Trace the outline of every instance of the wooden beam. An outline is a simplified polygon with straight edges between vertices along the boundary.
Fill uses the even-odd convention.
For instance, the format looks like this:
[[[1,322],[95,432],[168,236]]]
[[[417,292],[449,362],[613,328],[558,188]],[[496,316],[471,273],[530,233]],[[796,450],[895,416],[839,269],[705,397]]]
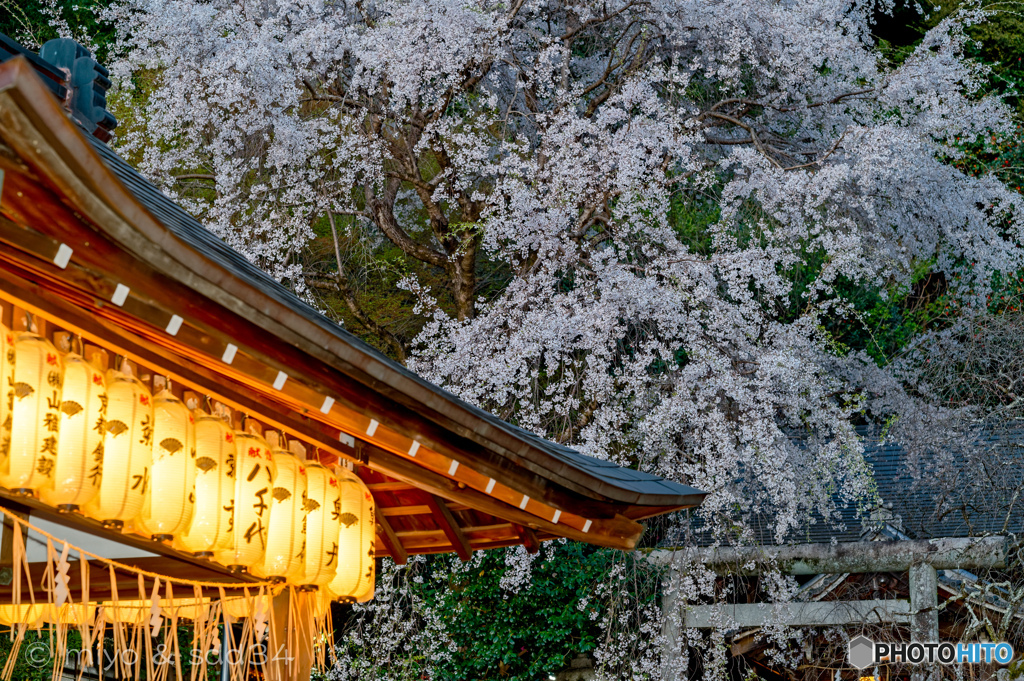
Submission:
[[[588,533],[562,524],[557,524],[511,506],[472,488],[460,488],[457,482],[427,469],[420,468],[411,460],[393,454],[366,442],[364,448],[371,468],[393,478],[415,484],[418,488],[444,498],[466,504],[475,510],[534,529],[596,545],[627,550],[633,550],[643,531],[643,526],[622,516],[605,520],[594,520]]]
[[[503,548],[520,545],[518,538],[511,538],[506,541],[473,542],[472,544],[474,551],[483,550],[489,550],[497,548]],[[452,552],[449,544],[445,541],[435,545],[426,545],[420,546],[415,549],[415,554],[426,555],[447,554]]]
[[[366,485],[371,492],[390,492],[409,491],[417,489],[416,487],[407,483],[399,482],[386,482],[382,483],[371,483]]]
[[[511,523],[513,528],[519,536],[528,553],[533,554],[537,554],[540,549],[540,543],[535,532],[531,529],[515,523]]]
[[[208,365],[212,360],[206,353],[210,348],[196,348],[180,344],[187,327],[182,327],[177,338],[169,343],[164,332],[126,313],[129,307],[144,305],[140,299],[130,298],[121,309],[95,301],[87,289],[95,284],[95,278],[78,274],[78,285],[70,284],[54,274],[35,269],[25,270],[26,263],[8,258],[0,253],[10,264],[10,273],[0,273],[19,295],[77,332],[139,359],[153,370],[170,374],[177,380],[224,398],[225,386],[231,386],[231,395],[225,401],[245,410],[254,410],[271,425],[315,441],[341,456],[351,458],[354,453],[338,441],[336,429],[310,417],[309,403],[286,393],[300,389],[298,382],[290,382],[284,392],[278,390],[271,399],[265,392],[266,386],[237,370],[243,359],[237,356],[229,371],[219,364],[217,369]],[[577,516],[571,510],[561,514],[563,527],[575,527],[580,535],[588,517],[596,521],[616,518],[627,519],[608,508],[596,509],[592,500],[577,497],[569,507],[585,516]],[[519,504],[522,495],[499,484],[490,498],[512,506]],[[532,498],[528,512],[533,517],[553,517],[556,509]],[[466,465],[462,474],[478,477],[477,491],[486,488],[486,476]],[[420,467],[427,465],[428,453],[445,461],[443,468],[450,466],[444,457],[424,449]],[[296,426],[292,418],[285,424],[283,414],[301,415],[302,426]],[[5,226],[25,230],[0,218],[0,233]],[[82,310],[96,307],[94,315],[83,315]],[[601,528],[595,527],[591,536],[603,534]],[[628,532],[633,535],[640,526],[633,524]],[[514,501],[502,496],[504,492],[512,493]],[[576,536],[581,540],[596,543],[586,536]],[[210,339],[203,334],[204,342],[208,344]],[[324,430],[336,430],[329,435]]]
[[[105,528],[100,522],[76,513],[61,513],[52,507],[34,498],[15,495],[6,489],[0,487],[0,505],[7,507],[10,503],[15,508],[28,508],[34,516],[77,530],[96,536],[149,552],[161,555],[168,559],[185,563],[229,577],[239,582],[250,582],[261,581],[257,578],[246,574],[233,574],[225,567],[213,562],[173,548],[163,543],[150,540],[138,535],[119,532]]]
[[[300,615],[297,622],[289,616],[290,612],[301,612],[314,606],[311,600],[313,593],[302,593],[292,589],[286,589],[272,599],[272,611],[268,628],[268,648],[273,651],[281,651],[278,655],[271,654],[265,657],[264,669],[266,681],[303,681],[311,678],[311,672],[314,662],[314,641],[313,632],[305,631],[300,625],[304,615]],[[245,677],[250,678],[251,672],[246,671]],[[232,669],[231,678],[236,678]]]
[[[280,369],[290,374],[306,370],[306,376],[291,376],[285,390],[276,393],[285,400],[290,392],[310,392],[318,398],[288,406],[317,418],[323,394],[335,395],[335,407],[328,419],[342,415],[342,422],[354,418],[362,423],[348,434],[362,438],[369,419],[375,417],[387,429],[407,438],[415,438],[445,457],[457,459],[488,476],[516,479],[516,487],[525,490],[532,499],[565,509],[578,508],[586,518],[609,518],[618,513],[622,505],[592,496],[588,489],[570,490],[550,483],[536,466],[517,464],[489,450],[474,434],[458,427],[459,436],[414,410],[392,401],[395,391],[375,378],[370,389],[349,380],[339,382],[337,375],[329,375],[302,352],[269,340],[257,326],[241,331],[253,322],[247,318],[235,318],[207,303],[189,306],[190,317],[171,342],[178,346],[189,336],[192,359],[196,364],[217,364],[227,343],[239,344],[231,372],[237,379],[252,382],[255,389],[266,391]],[[44,223],[57,233],[58,239],[41,235],[0,216],[0,239],[15,248],[21,247],[27,233],[45,242],[39,250],[27,249],[47,264],[35,273],[47,279],[48,290],[54,284],[78,288],[61,296],[97,313],[145,337],[155,332],[164,343],[168,340],[163,330],[176,304],[194,298],[196,294],[134,259],[96,234],[89,235],[90,248],[76,254],[76,262],[59,272],[50,271],[49,256],[63,238],[73,243],[81,240],[81,227],[68,217],[56,222],[51,215]],[[104,273],[119,270],[130,273],[131,294],[121,309],[95,302],[108,300],[117,282]],[[246,377],[238,375],[243,364],[247,364]],[[18,186],[25,191],[38,191],[38,187]],[[29,225],[40,221],[23,215]],[[167,297],[177,291],[176,303]],[[26,265],[24,259],[11,259]]]
[[[148,295],[154,309],[159,309],[159,321],[148,320],[161,330],[182,301],[204,297],[203,305],[192,305],[186,325],[194,325],[205,340],[221,348],[232,339],[223,329],[234,328],[234,340],[246,340],[238,355],[249,354],[271,370],[271,380],[277,369],[297,372],[288,385],[302,384],[323,394],[336,394],[337,405],[379,423],[410,441],[414,438],[433,450],[467,464],[494,478],[516,478],[516,489],[560,508],[587,507],[585,518],[614,517],[623,505],[635,502],[637,495],[568,463],[511,433],[479,421],[479,416],[457,404],[423,394],[423,386],[388,366],[378,366],[379,359],[324,331],[321,327],[267,296],[266,292],[233,276],[200,251],[168,235],[166,226],[152,220],[88,147],[65,135],[61,143],[79,147],[75,171],[43,161],[54,139],[36,140],[37,126],[11,124],[28,138],[9,141],[58,194],[78,204],[75,216],[54,196],[46,197],[44,212],[38,208],[40,196],[30,196],[4,203],[10,214],[26,224],[43,225],[49,234],[69,242],[81,242],[83,215],[103,227],[104,236],[92,233],[90,240],[118,240],[119,244],[77,252],[74,260],[99,272],[122,271],[130,274],[132,297]],[[23,169],[17,169],[19,188],[40,194],[39,180],[25,181]],[[64,213],[59,221],[49,214],[52,203]],[[341,382],[324,364],[354,380]],[[653,495],[674,504],[676,495]],[[123,248],[130,241],[136,250],[131,254]],[[62,120],[52,119],[49,125],[67,125]],[[93,185],[87,188],[80,184],[86,177]]]
[[[403,565],[407,563],[408,559],[408,554],[392,527],[383,515],[377,514],[376,521],[378,528],[378,535],[387,549],[392,559],[396,564]]]
[[[461,560],[465,562],[470,559],[472,552],[470,545],[453,514],[447,506],[446,500],[428,493],[425,497],[430,511]]]
[[[908,576],[911,610],[910,626],[911,640],[918,642],[926,642],[937,641],[939,636],[939,615],[937,585],[937,573],[934,566],[926,564],[918,564],[910,567]]]
[[[415,515],[424,515],[432,513],[431,507],[427,505],[409,505],[405,506],[383,507],[378,507],[378,514],[389,517]]]

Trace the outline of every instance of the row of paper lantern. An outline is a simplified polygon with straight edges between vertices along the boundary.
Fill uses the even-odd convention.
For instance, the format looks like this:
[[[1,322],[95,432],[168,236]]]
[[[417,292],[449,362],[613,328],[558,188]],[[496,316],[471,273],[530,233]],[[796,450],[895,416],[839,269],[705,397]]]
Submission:
[[[305,461],[253,432],[236,431],[221,417],[190,409],[167,389],[154,394],[130,372],[114,369],[104,373],[77,353],[61,353],[45,338],[32,332],[12,332],[0,326],[0,374],[6,394],[0,401],[1,446],[0,486],[34,496],[64,511],[76,510],[115,528],[131,522],[138,531],[259,577],[324,588],[336,597],[363,600],[373,593],[375,521],[372,496],[359,478],[344,468],[335,472],[318,463]]]

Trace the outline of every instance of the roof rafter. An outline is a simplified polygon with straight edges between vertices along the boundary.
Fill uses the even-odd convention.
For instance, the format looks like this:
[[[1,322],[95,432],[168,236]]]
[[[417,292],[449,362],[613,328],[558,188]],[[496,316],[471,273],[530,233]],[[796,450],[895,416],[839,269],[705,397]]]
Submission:
[[[531,529],[512,522],[512,526],[520,538],[528,553],[533,554],[537,554],[540,549],[540,542],[535,532]]]
[[[425,494],[426,504],[455,551],[462,561],[468,561],[473,553],[469,542],[461,530],[458,522],[454,517],[445,500],[432,494]]]
[[[388,551],[392,559],[396,564],[403,565],[408,562],[408,553],[401,542],[391,525],[383,515],[377,514],[375,519],[378,527],[378,536]]]

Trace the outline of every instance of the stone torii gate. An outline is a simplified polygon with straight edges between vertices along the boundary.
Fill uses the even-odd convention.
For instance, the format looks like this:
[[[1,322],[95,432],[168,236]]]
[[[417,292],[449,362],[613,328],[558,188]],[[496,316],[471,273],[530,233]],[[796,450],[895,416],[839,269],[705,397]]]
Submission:
[[[680,567],[699,562],[719,575],[757,576],[768,563],[789,575],[832,575],[886,572],[908,572],[910,600],[807,601],[776,605],[766,603],[685,606],[679,617],[666,616],[663,628],[665,644],[663,669],[674,669],[672,662],[680,657],[679,628],[711,629],[726,619],[739,628],[752,628],[778,623],[793,627],[842,626],[872,623],[890,623],[909,626],[912,641],[930,642],[939,640],[938,615],[937,570],[998,569],[1006,566],[1007,538],[1001,535],[981,538],[940,538],[929,540],[864,541],[836,544],[811,544],[757,547],[690,548],[673,551],[654,551],[649,558],[652,563],[670,568],[665,580],[663,608],[666,613],[674,613],[680,606],[672,585],[677,583]]]

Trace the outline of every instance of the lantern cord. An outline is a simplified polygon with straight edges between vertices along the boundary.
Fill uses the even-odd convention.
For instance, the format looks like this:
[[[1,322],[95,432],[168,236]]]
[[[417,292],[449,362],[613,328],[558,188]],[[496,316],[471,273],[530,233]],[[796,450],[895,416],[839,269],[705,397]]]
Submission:
[[[266,587],[274,594],[282,588],[281,584],[268,581],[244,582],[235,584],[229,583],[200,581],[169,577],[130,566],[95,554],[73,545],[35,526],[4,507],[0,507],[0,514],[8,518],[29,530],[35,532],[52,541],[67,545],[81,556],[86,556],[116,569],[154,579],[189,586],[205,588],[257,588]]]

